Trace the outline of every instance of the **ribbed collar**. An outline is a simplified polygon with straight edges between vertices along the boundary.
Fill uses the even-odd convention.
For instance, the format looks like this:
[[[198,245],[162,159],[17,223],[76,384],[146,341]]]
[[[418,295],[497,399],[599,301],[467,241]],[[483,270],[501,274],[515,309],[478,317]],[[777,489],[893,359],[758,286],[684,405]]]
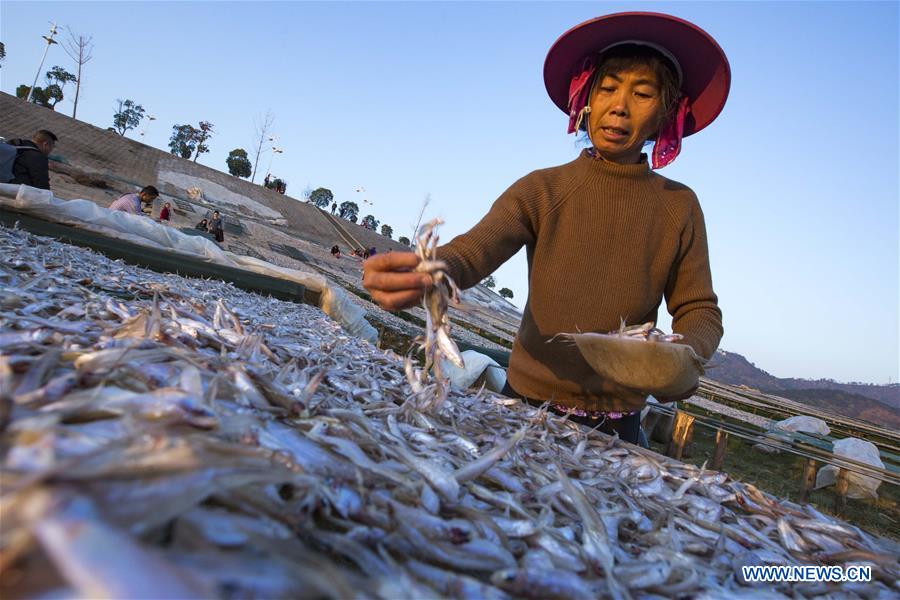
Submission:
[[[640,158],[640,162],[633,164],[620,164],[591,157],[588,153],[588,148],[581,152],[576,162],[579,168],[588,171],[592,177],[601,176],[629,179],[639,179],[649,176],[650,169],[647,155],[642,153]]]

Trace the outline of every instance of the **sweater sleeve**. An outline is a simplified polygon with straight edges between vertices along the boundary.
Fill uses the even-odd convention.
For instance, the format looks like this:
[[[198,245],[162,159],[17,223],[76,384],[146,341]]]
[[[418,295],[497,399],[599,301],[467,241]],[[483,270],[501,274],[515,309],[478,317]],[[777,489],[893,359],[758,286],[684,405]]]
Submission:
[[[705,224],[700,204],[693,198],[691,214],[681,235],[680,250],[666,286],[665,294],[668,310],[673,318],[672,325],[673,331],[684,336],[684,342],[691,346],[701,357],[708,359],[713,355],[723,335],[722,314],[718,306],[717,296],[713,291]]]
[[[537,224],[537,204],[534,190],[528,185],[527,176],[515,183],[497,199],[487,214],[470,230],[438,248],[437,253],[439,259],[447,262],[450,275],[461,289],[473,287],[493,272],[516,253],[523,245],[532,244],[536,238]]]

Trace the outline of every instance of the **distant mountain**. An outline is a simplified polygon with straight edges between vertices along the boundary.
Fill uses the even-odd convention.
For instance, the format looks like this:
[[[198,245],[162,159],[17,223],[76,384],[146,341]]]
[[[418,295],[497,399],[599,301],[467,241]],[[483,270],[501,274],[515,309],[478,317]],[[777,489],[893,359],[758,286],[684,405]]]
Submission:
[[[862,395],[833,389],[823,389],[792,389],[775,392],[779,395],[812,406],[828,410],[835,413],[870,422],[884,428],[900,429],[900,411],[893,410],[887,406]]]
[[[707,365],[707,377],[723,383],[746,386],[808,404],[822,407],[847,416],[861,419],[884,426],[900,427],[900,384],[880,385],[856,383],[841,383],[827,379],[811,380],[795,378],[778,378],[759,368],[738,353],[719,350]]]

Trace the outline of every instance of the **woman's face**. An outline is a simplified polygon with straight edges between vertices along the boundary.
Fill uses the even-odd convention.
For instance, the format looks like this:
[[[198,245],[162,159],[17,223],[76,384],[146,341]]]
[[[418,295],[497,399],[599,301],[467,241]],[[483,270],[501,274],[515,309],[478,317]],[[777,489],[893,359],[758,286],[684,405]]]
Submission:
[[[656,133],[659,125],[659,116],[662,106],[657,78],[653,70],[646,66],[639,66],[632,69],[605,75],[594,87],[590,101],[591,111],[588,116],[590,139],[597,150],[607,159],[621,163],[636,163],[639,159],[644,142]]]

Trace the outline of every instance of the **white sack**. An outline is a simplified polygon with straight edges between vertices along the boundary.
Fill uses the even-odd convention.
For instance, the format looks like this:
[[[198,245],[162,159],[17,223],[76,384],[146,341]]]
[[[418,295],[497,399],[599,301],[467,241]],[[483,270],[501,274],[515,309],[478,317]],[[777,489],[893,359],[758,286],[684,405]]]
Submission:
[[[883,469],[884,465],[880,458],[879,451],[875,445],[867,441],[855,438],[845,438],[833,443],[833,454]],[[881,482],[876,478],[863,475],[849,471],[848,476],[848,490],[847,497],[852,498],[877,498],[877,490]],[[816,479],[815,489],[834,485],[839,471],[838,467],[831,465],[827,465],[819,469]]]
[[[822,420],[814,417],[803,415],[797,415],[772,424],[768,432],[765,437],[774,441],[776,446],[789,445],[793,443],[794,437],[789,433],[796,432],[815,433],[821,435],[828,435],[830,430],[826,423]],[[767,453],[780,453],[780,448],[760,443],[753,446],[754,449]]]
[[[325,277],[274,265],[261,260],[225,252],[216,244],[205,237],[188,235],[145,216],[110,210],[87,200],[64,200],[54,197],[52,192],[24,185],[0,184],[0,207],[6,208],[45,220],[69,225],[148,247],[168,249],[181,254],[187,254],[204,261],[247,270],[296,282],[320,293],[320,308],[339,323],[349,333],[374,343],[377,339],[377,330],[364,320],[365,311],[351,301],[343,289],[329,285]]]
[[[441,367],[444,374],[450,379],[451,383],[463,389],[471,388],[483,375],[485,387],[492,391],[501,392],[506,382],[506,371],[493,359],[488,356],[471,350],[461,352],[465,367],[461,369],[445,359],[442,362]]]
[[[804,415],[797,415],[778,422],[772,426],[783,431],[816,433],[823,436],[830,434],[830,429],[826,423],[821,419]]]

